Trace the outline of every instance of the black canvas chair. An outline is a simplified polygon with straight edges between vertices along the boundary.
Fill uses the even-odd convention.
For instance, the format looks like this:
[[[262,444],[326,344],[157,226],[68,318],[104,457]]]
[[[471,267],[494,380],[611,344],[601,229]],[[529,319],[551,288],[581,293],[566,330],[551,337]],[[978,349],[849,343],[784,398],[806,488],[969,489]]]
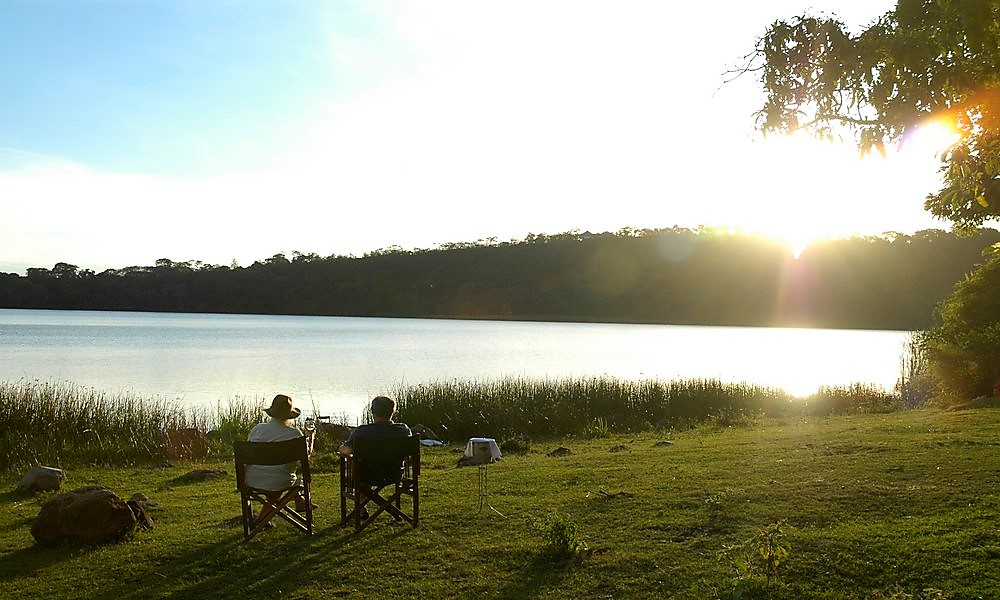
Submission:
[[[382,512],[387,512],[398,521],[404,521],[417,528],[419,522],[420,437],[413,437],[385,440],[359,439],[352,441],[352,456],[341,457],[340,474],[341,510],[341,526],[353,521],[356,531],[360,532],[373,522]],[[410,509],[409,514],[403,509],[402,496],[410,496]],[[370,513],[367,507],[373,505]]]
[[[313,531],[313,516],[311,494],[311,477],[306,438],[300,437],[280,442],[252,442],[234,441],[234,452],[237,487],[241,497],[241,511],[245,540],[249,540],[266,527],[276,515],[309,536]],[[277,499],[273,501],[267,497],[277,492],[249,487],[246,482],[246,465],[281,465],[299,462],[299,478],[295,485],[279,491]],[[304,500],[305,511],[296,511],[295,500],[301,495]],[[263,504],[259,518],[254,514],[254,501]]]

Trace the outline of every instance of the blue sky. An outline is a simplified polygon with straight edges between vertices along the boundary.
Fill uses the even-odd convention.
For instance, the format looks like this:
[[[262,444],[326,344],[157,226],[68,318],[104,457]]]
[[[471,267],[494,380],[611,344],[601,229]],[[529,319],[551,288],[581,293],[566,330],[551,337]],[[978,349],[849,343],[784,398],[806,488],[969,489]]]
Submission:
[[[349,6],[323,3],[101,1],[4,1],[0,23],[0,64],[7,88],[0,117],[0,146],[79,162],[100,170],[186,174],[249,166],[265,161],[322,110],[323,101],[351,92],[352,86],[365,84],[340,74],[330,59],[332,22],[345,36],[378,36],[373,24]]]
[[[751,115],[762,103],[757,83],[749,76],[723,86],[724,72],[738,63],[771,21],[808,10],[832,12],[859,27],[892,7],[892,2],[772,0],[750,4],[554,1],[376,1],[0,0],[0,272],[64,261],[94,269],[150,264],[159,258],[245,264],[279,253],[357,254],[394,245],[411,248],[487,238],[519,239],[530,233],[705,225],[765,232],[800,246],[813,237],[947,226],[922,212],[922,200],[937,183],[931,151],[860,162],[852,145],[759,138]]]

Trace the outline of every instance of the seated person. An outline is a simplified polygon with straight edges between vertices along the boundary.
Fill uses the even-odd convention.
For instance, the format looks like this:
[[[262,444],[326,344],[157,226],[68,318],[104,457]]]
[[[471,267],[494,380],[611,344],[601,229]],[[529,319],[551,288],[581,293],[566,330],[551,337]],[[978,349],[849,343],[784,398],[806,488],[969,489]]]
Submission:
[[[270,407],[263,410],[271,417],[268,421],[257,425],[252,429],[248,437],[249,442],[278,442],[303,437],[302,433],[294,427],[293,420],[301,414],[301,410],[294,406],[291,397],[279,393],[274,398]],[[266,491],[273,490],[273,493],[266,493],[267,497],[273,501],[280,497],[281,491],[295,484],[297,462],[284,465],[246,465],[246,483],[250,487]],[[306,433],[308,452],[312,452],[315,429]],[[300,496],[296,501],[296,510],[304,510],[304,499]]]
[[[393,421],[396,411],[396,402],[391,398],[384,396],[377,396],[371,401],[370,410],[372,417],[371,423],[358,426],[351,433],[348,438],[338,449],[340,455],[346,457],[353,453],[352,443],[358,439],[389,440],[411,437],[412,433],[409,427],[403,423],[397,423]],[[390,465],[385,464],[367,465],[361,475],[362,479],[366,482],[373,485],[383,485],[400,479],[402,463]]]

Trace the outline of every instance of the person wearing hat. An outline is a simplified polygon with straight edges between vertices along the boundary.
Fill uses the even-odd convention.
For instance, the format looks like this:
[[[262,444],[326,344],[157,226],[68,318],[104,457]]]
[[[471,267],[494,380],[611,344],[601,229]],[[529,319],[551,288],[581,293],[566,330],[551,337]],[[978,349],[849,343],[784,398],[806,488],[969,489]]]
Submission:
[[[304,436],[294,425],[292,421],[302,413],[293,403],[291,397],[279,393],[274,398],[270,407],[263,410],[270,416],[269,420],[254,426],[248,437],[249,442],[277,442]],[[296,463],[285,465],[246,465],[246,481],[248,486],[262,490],[274,490],[274,494],[268,494],[269,499],[276,500],[280,495],[280,491],[294,485],[296,480]],[[311,430],[306,433],[308,452],[312,452],[315,430]],[[304,510],[304,499],[300,498],[296,502],[298,510]]]

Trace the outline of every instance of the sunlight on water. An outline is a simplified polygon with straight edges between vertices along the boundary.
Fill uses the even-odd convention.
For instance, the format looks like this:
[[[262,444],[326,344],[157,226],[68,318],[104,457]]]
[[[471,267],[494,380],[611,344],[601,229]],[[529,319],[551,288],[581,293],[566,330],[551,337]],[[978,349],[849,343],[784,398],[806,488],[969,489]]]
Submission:
[[[809,395],[822,385],[875,384],[891,390],[897,378],[907,332],[755,328],[363,318],[0,310],[0,380],[66,381],[111,392],[129,390],[211,407],[237,395],[265,400],[279,392],[288,393],[306,407],[315,406],[324,413],[358,415],[372,395],[391,393],[395,385],[457,380],[486,381],[506,377],[551,378],[609,376],[632,380],[708,378],[782,388],[796,395]]]

